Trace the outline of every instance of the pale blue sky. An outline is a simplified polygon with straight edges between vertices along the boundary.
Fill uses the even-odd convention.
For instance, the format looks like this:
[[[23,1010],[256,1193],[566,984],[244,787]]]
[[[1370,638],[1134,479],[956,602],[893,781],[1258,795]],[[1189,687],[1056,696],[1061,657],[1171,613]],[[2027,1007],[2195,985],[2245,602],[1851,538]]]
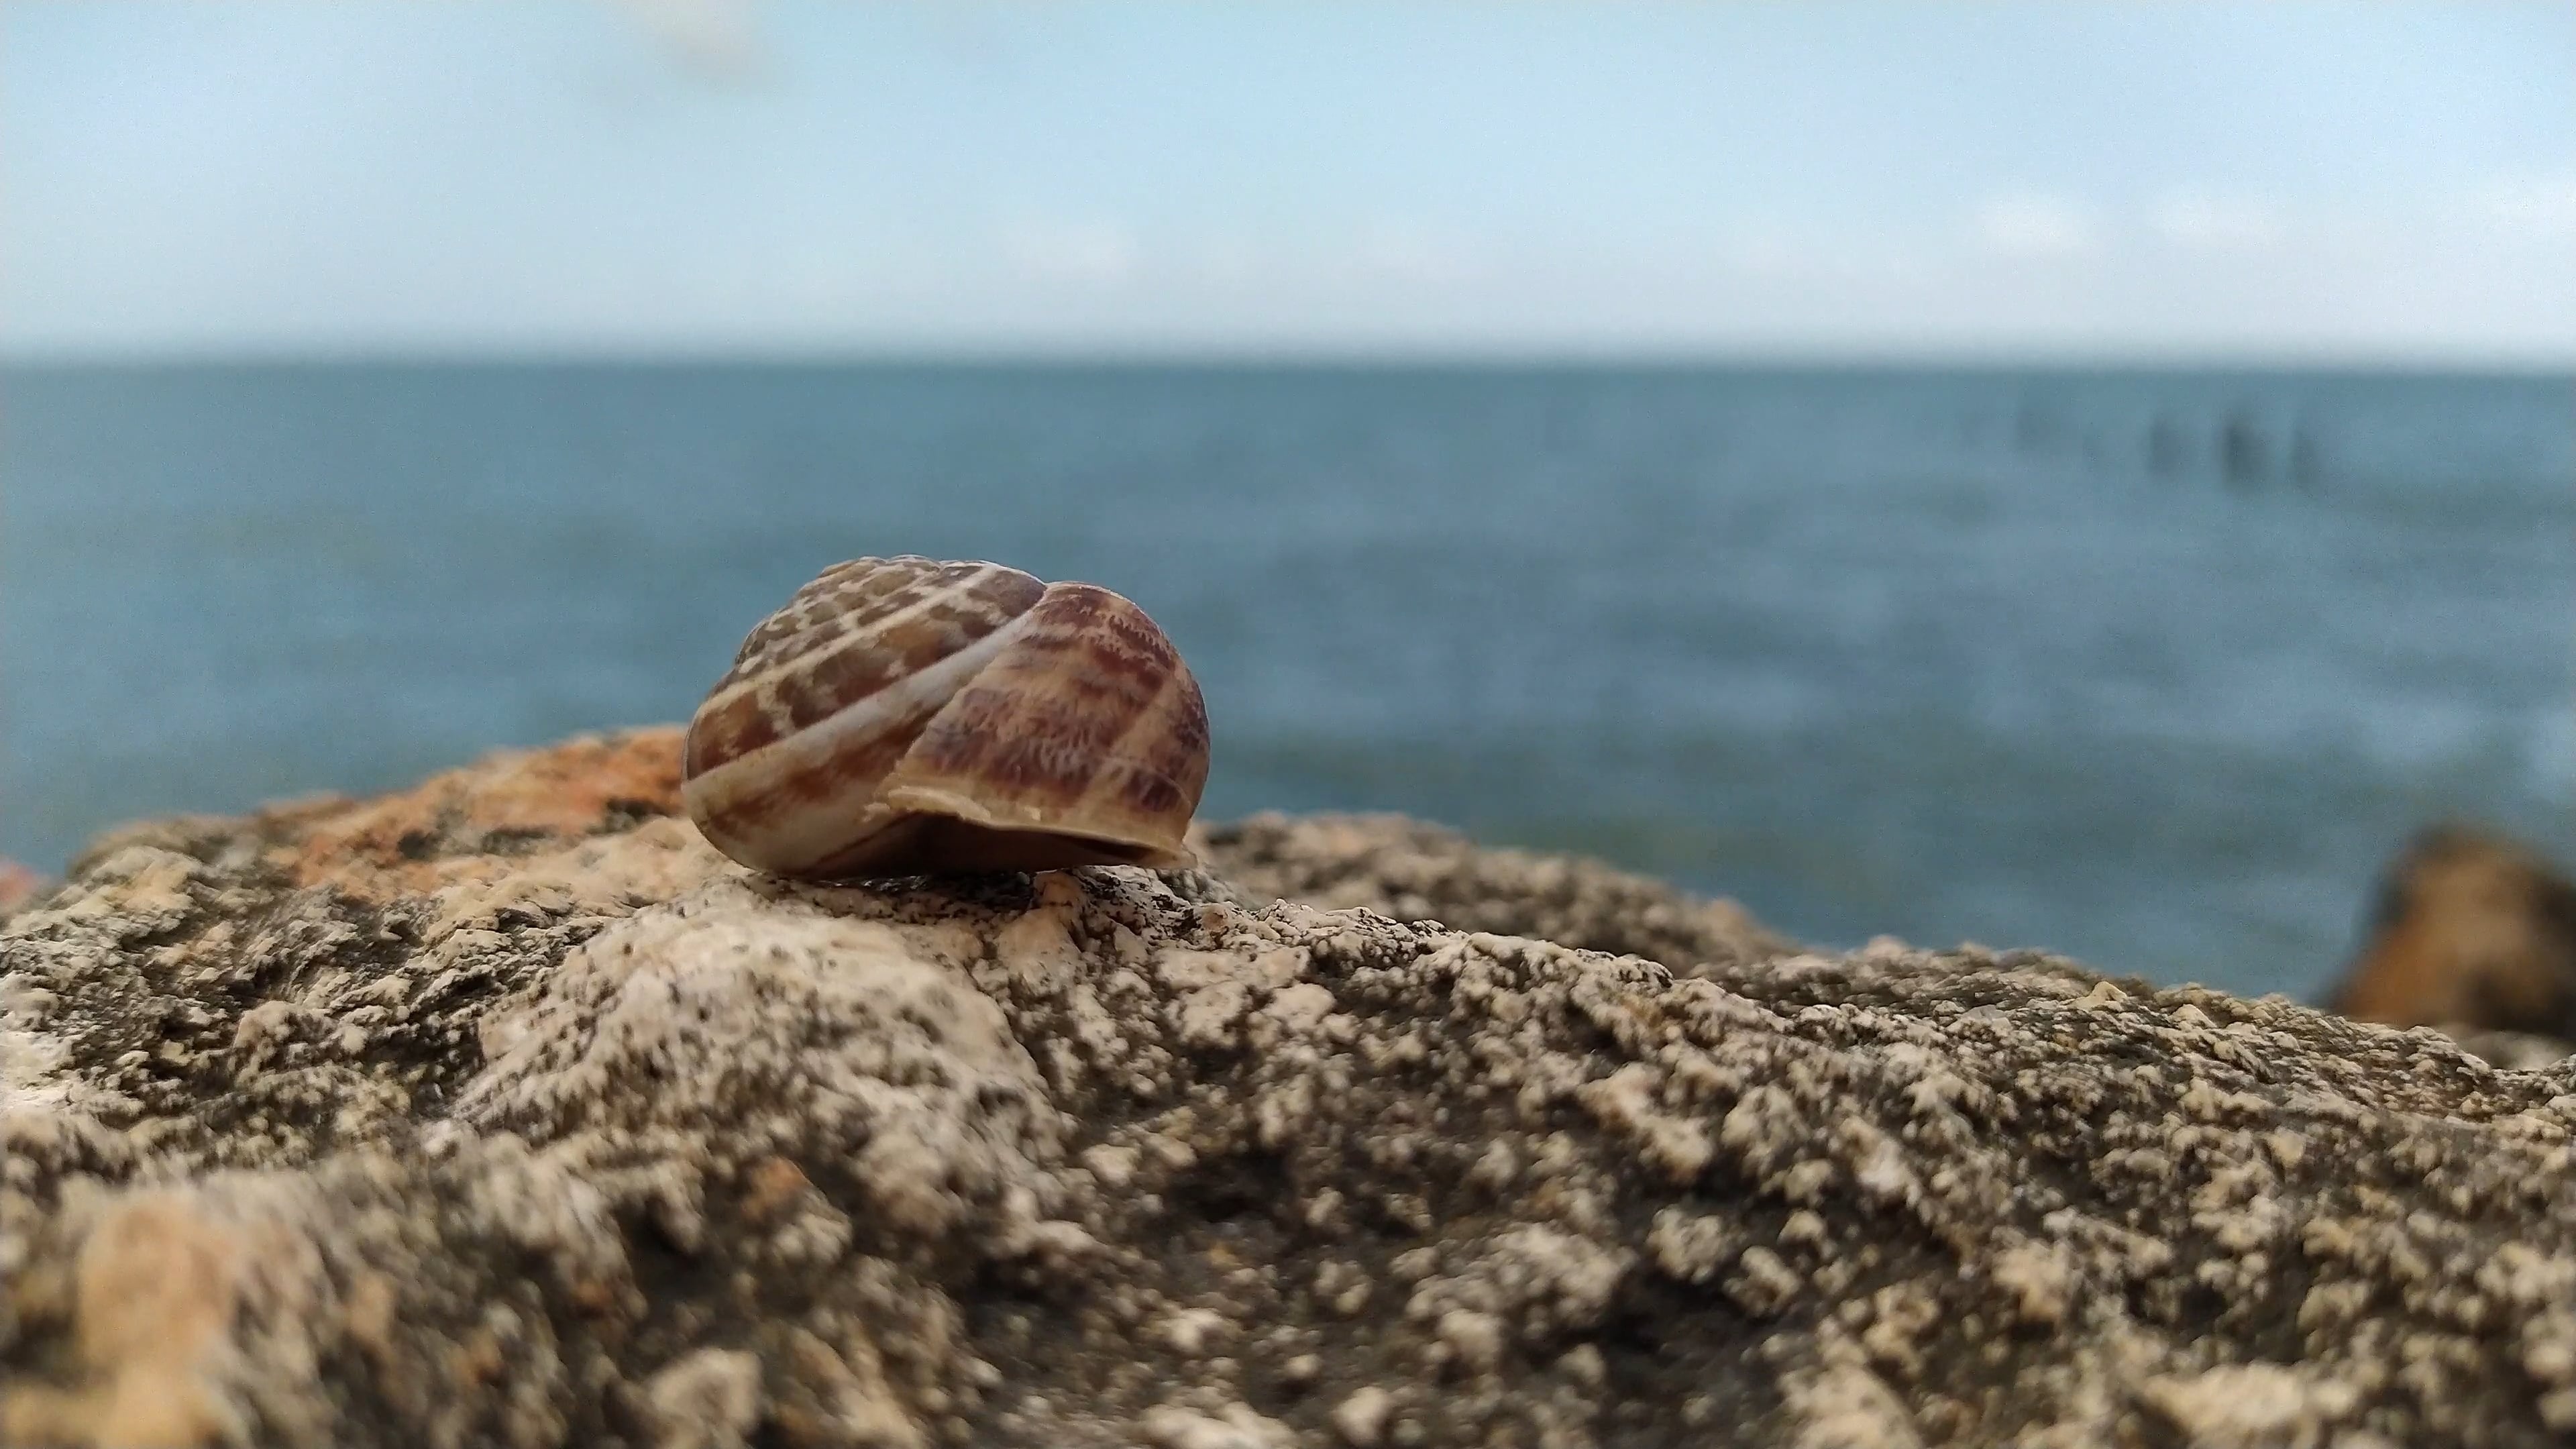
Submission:
[[[2119,355],[2458,361],[2576,361],[2576,6],[2565,4],[1918,4],[1319,3],[735,4],[704,0],[455,4],[0,3],[0,348],[18,356],[72,352],[1324,352]]]

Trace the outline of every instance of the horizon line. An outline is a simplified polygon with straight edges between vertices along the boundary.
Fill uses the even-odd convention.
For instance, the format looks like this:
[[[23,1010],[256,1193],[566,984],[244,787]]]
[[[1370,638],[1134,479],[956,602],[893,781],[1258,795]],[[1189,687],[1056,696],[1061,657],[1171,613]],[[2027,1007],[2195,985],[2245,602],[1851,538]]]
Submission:
[[[425,367],[915,367],[998,370],[1040,368],[1266,370],[1652,370],[2305,372],[2549,377],[2576,374],[2576,349],[2560,354],[2458,350],[1995,347],[1962,348],[1590,346],[1555,347],[1070,345],[1045,343],[979,346],[913,342],[902,345],[796,346],[543,347],[429,345],[19,348],[0,345],[0,368],[12,370],[148,370],[168,368]]]

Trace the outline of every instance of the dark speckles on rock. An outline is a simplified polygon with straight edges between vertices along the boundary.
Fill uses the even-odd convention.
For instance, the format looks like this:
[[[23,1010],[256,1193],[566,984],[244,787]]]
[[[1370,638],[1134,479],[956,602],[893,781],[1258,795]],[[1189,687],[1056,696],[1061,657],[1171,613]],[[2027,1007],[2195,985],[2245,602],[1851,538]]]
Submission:
[[[2282,1003],[2108,981],[2032,953],[1798,952],[1733,911],[1584,863],[1488,851],[1405,821],[1268,819],[1206,832],[1210,872],[1097,870],[857,889],[746,879],[651,801],[650,751],[587,746],[441,778],[432,829],[399,800],[133,829],[0,928],[0,1441],[94,1443],[132,1432],[115,1403],[184,1406],[174,1431],[284,1444],[1408,1445],[2549,1443],[2576,1423],[2576,1191],[2568,1173],[2576,1075],[2495,1070],[2443,1038],[2353,1026]],[[124,1337],[107,1286],[142,1277],[209,1328]]]

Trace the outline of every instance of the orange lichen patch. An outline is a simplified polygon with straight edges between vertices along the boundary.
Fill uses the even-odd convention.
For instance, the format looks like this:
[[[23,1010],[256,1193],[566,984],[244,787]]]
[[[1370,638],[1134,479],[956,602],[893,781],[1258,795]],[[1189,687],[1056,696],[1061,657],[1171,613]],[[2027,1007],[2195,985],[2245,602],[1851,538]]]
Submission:
[[[2576,1033],[2576,888],[2534,854],[2508,841],[2460,828],[2442,828],[2420,835],[2389,869],[2382,883],[2370,941],[2325,1005],[2350,1017],[2402,1026],[2428,1026],[2528,1032],[2563,1037]]]
[[[6,913],[25,903],[50,885],[51,881],[39,872],[15,860],[0,857],[0,913]]]
[[[138,1197],[92,1232],[77,1261],[75,1334],[79,1359],[91,1382],[81,1390],[23,1389],[0,1397],[0,1440],[9,1443],[66,1443],[134,1449],[201,1445],[239,1438],[242,1427],[204,1371],[225,1349],[239,1294],[241,1245],[174,1193]]]
[[[783,1157],[772,1156],[757,1162],[745,1175],[741,1210],[745,1220],[758,1225],[765,1225],[777,1219],[810,1189],[810,1181],[795,1163]]]
[[[436,888],[457,874],[440,868],[442,854],[472,854],[488,864],[495,839],[521,844],[565,843],[637,817],[678,813],[682,731],[675,726],[579,737],[542,749],[501,752],[432,778],[413,789],[365,801],[296,807],[295,816],[263,816],[263,824],[290,826],[274,856],[299,886],[337,886],[367,895]]]
[[[380,1272],[366,1272],[355,1277],[347,1297],[345,1320],[349,1340],[381,1371],[397,1361],[398,1344],[395,1336],[401,1292],[392,1279]]]

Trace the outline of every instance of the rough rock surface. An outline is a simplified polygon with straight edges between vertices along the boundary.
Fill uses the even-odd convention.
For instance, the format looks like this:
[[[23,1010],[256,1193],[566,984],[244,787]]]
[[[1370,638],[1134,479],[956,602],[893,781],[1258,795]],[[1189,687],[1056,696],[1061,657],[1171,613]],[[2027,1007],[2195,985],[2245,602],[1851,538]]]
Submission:
[[[1213,871],[1158,876],[1128,868],[822,890],[747,877],[671,815],[673,734],[656,730],[499,757],[396,796],[120,831],[0,932],[0,1443],[44,1445],[1333,1445],[2538,1445],[2576,1431],[2576,1076],[2497,1070],[2429,1031],[2402,1033],[2198,989],[2155,991],[2025,952],[1801,954],[1733,912],[1589,866],[1477,850],[1396,821],[1257,821],[1204,834]]]
[[[1291,817],[1265,813],[1232,824],[1198,828],[1192,838],[1210,868],[1245,898],[1262,903],[1283,898],[1329,910],[1365,910],[1400,921],[1435,920],[1455,930],[1527,936],[1582,950],[1639,955],[1664,963],[1749,960],[1787,953],[1794,944],[1765,930],[1734,902],[1694,900],[1653,879],[1626,874],[1591,861],[1476,845],[1456,833],[1396,815]]]

